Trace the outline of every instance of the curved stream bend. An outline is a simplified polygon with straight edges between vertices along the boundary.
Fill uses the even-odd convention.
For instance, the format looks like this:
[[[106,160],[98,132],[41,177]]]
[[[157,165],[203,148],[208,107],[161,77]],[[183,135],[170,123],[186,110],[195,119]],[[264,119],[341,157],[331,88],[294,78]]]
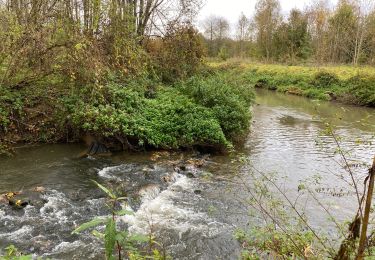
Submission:
[[[362,174],[375,153],[375,109],[345,106],[332,103],[312,101],[304,98],[260,90],[257,94],[257,104],[253,109],[253,122],[251,132],[240,155],[249,158],[249,165],[240,166],[232,161],[235,157],[221,156],[204,157],[195,154],[173,153],[159,153],[118,154],[108,158],[94,158],[74,159],[85,148],[80,145],[44,145],[18,149],[16,158],[0,158],[0,192],[23,190],[28,191],[38,186],[46,187],[45,193],[40,195],[41,203],[30,205],[21,210],[13,210],[8,205],[0,204],[0,249],[12,243],[25,252],[55,259],[102,259],[103,251],[100,243],[87,232],[77,235],[71,235],[71,231],[78,225],[95,217],[109,215],[104,195],[90,180],[94,180],[107,186],[116,187],[129,196],[129,204],[135,215],[122,217],[119,221],[119,225],[127,226],[131,232],[144,233],[154,232],[158,240],[175,259],[237,259],[241,248],[232,236],[236,227],[246,227],[248,220],[245,210],[235,197],[245,194],[239,187],[232,184],[233,173],[239,173],[245,181],[247,174],[253,167],[263,172],[277,172],[288,177],[284,187],[293,192],[297,192],[299,181],[317,174],[322,176],[320,195],[323,201],[331,206],[334,215],[343,219],[351,216],[355,207],[355,198],[352,193],[342,193],[343,183],[336,177],[342,173],[333,154],[336,145],[329,138],[321,137],[321,143],[317,142],[318,133],[325,128],[324,121],[328,120],[334,123],[338,132],[343,138],[343,147],[350,150],[350,161],[356,166],[355,173]],[[325,227],[326,218],[313,203],[309,203],[307,211],[316,226]],[[204,167],[195,167],[188,161],[192,158],[205,161]],[[176,169],[176,161],[187,164],[180,170]],[[358,138],[370,141],[358,144]]]

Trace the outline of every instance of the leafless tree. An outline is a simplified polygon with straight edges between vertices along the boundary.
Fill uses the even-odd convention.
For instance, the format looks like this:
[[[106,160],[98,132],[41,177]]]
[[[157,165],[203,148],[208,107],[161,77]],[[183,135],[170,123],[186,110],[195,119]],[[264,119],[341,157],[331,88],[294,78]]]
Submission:
[[[245,42],[249,40],[250,34],[250,21],[242,12],[237,22],[236,31],[236,37],[238,42],[239,48],[239,56],[242,57],[243,57],[244,51],[244,46]]]

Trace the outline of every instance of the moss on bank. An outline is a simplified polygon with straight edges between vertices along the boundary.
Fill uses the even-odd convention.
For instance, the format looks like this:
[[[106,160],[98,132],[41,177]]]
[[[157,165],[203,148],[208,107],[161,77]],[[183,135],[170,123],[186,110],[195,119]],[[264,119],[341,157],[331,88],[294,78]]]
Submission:
[[[291,66],[272,64],[264,64],[240,62],[228,62],[226,63],[209,63],[213,67],[225,71],[230,71],[238,77],[244,82],[256,87],[263,88],[296,95],[304,96],[309,98],[325,100],[335,100],[346,103],[365,106],[375,107],[375,68],[371,67],[365,67],[359,68],[347,66],[330,66],[320,67],[298,66]]]
[[[44,85],[34,86],[33,90],[4,88],[0,103],[0,150],[6,151],[5,147],[17,142],[65,142],[78,141],[84,134],[89,134],[104,142],[113,149],[141,149],[154,148],[168,149],[191,148],[197,146],[210,147],[216,150],[224,150],[231,147],[233,141],[244,133],[249,126],[250,116],[249,108],[251,104],[253,95],[252,88],[230,78],[228,73],[210,71],[204,74],[169,85],[165,85],[159,81],[146,78],[132,79],[128,81],[117,81],[113,79],[102,85],[92,85],[79,88],[53,89],[53,95],[48,91],[43,92],[38,90],[49,90]]]

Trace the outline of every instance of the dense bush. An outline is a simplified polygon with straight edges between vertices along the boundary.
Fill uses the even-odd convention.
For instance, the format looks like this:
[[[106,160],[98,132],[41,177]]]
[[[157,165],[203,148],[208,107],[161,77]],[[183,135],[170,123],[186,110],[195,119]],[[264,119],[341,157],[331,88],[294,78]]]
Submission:
[[[64,110],[62,117],[66,120],[63,125],[72,127],[76,132],[87,133],[117,141],[126,147],[131,143],[132,146],[172,149],[181,147],[208,146],[218,149],[227,148],[232,145],[229,142],[245,132],[249,125],[250,114],[249,109],[252,99],[252,89],[246,86],[235,84],[229,85],[225,76],[216,75],[205,77],[194,77],[176,84],[176,87],[154,86],[152,95],[147,94],[149,89],[130,82],[126,84],[110,83],[99,89],[84,89],[60,100]],[[88,99],[88,92],[95,98]]]
[[[227,75],[214,73],[203,76],[198,76],[176,83],[174,87],[168,87],[148,81],[130,81],[125,84],[111,82],[98,89],[85,88],[61,99],[61,103],[64,109],[62,116],[66,120],[63,125],[72,127],[76,132],[89,133],[95,136],[101,136],[122,143],[124,147],[130,145],[139,147],[172,148],[203,146],[210,146],[219,149],[231,147],[230,142],[243,135],[250,124],[250,113],[249,108],[253,99],[252,88],[233,80]]]
[[[78,88],[73,86],[69,92],[64,90],[50,101],[44,100],[44,96],[39,93],[44,87],[35,88],[34,94],[32,89],[14,92],[7,88],[2,89],[0,112],[0,130],[3,136],[14,137],[10,130],[16,127],[27,141],[42,141],[77,140],[81,135],[90,134],[115,149],[150,148],[174,149],[188,147],[209,147],[215,150],[224,150],[231,147],[231,142],[243,134],[249,125],[250,114],[249,109],[252,99],[252,88],[230,79],[226,76],[211,71],[202,76],[197,76],[185,81],[181,81],[174,86],[167,86],[149,78],[140,78],[124,80],[113,74],[105,84],[91,84]],[[35,112],[34,105],[44,104],[40,111]],[[1,139],[1,150],[5,148],[5,141]],[[36,115],[29,115],[29,110]]]
[[[143,121],[141,123],[143,131],[141,135],[146,142],[154,147],[173,148],[197,145],[206,145],[227,146],[229,144],[224,135],[223,130],[220,126],[220,122],[215,117],[215,111],[212,111],[193,102],[176,90],[171,89],[167,89],[160,92],[159,98],[147,100],[146,105],[141,113]]]
[[[315,75],[313,80],[312,83],[315,87],[322,88],[327,88],[339,83],[339,80],[337,76],[331,73],[324,71],[320,71],[322,72],[319,72]]]
[[[241,135],[248,128],[250,120],[250,113],[249,109],[253,96],[252,86],[242,84],[235,80],[230,80],[223,75],[219,74],[214,75],[214,76],[206,78],[194,77],[187,81],[181,84],[178,84],[178,88],[185,94],[194,99],[195,102],[212,110],[214,115],[219,122],[225,134],[229,138],[234,138],[238,135]]]
[[[355,76],[348,80],[346,84],[347,84],[350,90],[350,93],[355,97],[357,102],[362,105],[371,106],[375,107],[375,77],[374,77]]]

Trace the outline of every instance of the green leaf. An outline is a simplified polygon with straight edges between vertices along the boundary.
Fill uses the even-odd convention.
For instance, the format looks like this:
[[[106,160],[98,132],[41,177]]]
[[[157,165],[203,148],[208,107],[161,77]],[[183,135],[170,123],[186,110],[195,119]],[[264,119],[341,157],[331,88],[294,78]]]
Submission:
[[[148,242],[150,238],[149,236],[139,234],[136,234],[132,235],[128,237],[129,241],[144,243],[144,242]]]
[[[97,186],[107,194],[110,198],[115,199],[116,199],[116,197],[113,192],[112,192],[108,189],[102,185],[93,180],[92,180]]]
[[[80,50],[84,47],[85,47],[85,45],[81,43],[77,43],[75,46],[75,49],[79,51]]]
[[[92,233],[95,237],[102,239],[104,239],[104,235],[105,236],[103,233],[96,231],[98,230],[93,230]]]
[[[115,215],[119,216],[128,215],[134,215],[134,212],[129,210],[123,209],[122,210],[115,212]]]
[[[98,218],[96,218],[88,222],[82,224],[72,232],[72,234],[76,234],[85,230],[89,228],[94,227],[106,222],[109,219]]]
[[[299,184],[298,187],[298,191],[301,191],[306,189],[305,185],[303,184]]]
[[[128,235],[128,232],[124,231],[122,232],[118,232],[116,235],[116,240],[121,244],[125,243],[127,239]]]
[[[26,255],[24,256],[19,256],[16,258],[14,259],[21,260],[32,260],[32,255]]]
[[[109,218],[107,223],[105,231],[105,247],[106,255],[107,259],[110,259],[112,257],[112,253],[115,245],[116,239],[116,228],[114,220],[111,218]]]
[[[8,256],[10,256],[17,252],[17,248],[13,245],[10,245],[4,249],[8,250],[7,251]]]

